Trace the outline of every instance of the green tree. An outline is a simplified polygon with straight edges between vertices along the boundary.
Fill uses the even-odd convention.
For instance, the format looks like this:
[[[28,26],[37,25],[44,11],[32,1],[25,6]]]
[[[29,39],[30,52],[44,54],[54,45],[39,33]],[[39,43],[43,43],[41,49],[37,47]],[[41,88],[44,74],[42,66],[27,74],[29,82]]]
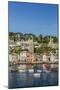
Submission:
[[[50,40],[50,36],[44,36],[43,39],[43,43],[48,43]]]
[[[43,37],[41,34],[38,36],[38,43],[42,43]]]

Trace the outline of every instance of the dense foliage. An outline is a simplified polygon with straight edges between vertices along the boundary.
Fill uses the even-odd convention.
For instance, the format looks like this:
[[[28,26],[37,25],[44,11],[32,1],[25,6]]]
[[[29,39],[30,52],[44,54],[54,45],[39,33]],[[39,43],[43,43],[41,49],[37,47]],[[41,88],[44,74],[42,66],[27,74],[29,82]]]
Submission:
[[[48,43],[51,37],[52,39],[53,37],[53,42],[56,43],[58,42],[58,37],[54,36],[48,36],[50,35],[45,36],[41,35],[41,34],[37,36],[35,34],[27,33],[24,34],[20,32],[16,33],[12,32],[9,32],[9,39],[16,41],[19,40],[23,40],[21,39],[26,40],[30,39],[29,38],[34,40],[32,41],[37,41],[39,43]]]

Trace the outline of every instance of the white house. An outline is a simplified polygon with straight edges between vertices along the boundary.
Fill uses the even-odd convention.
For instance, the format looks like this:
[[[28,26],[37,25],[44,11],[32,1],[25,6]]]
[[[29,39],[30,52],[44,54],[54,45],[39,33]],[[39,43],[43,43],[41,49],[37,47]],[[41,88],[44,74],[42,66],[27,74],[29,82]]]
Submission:
[[[21,62],[26,61],[26,57],[27,57],[26,51],[22,51],[20,54],[20,60]]]
[[[15,54],[9,54],[9,61],[12,62],[18,62],[18,55],[14,53]]]
[[[43,55],[43,62],[47,62],[48,60],[48,58],[45,52]]]
[[[12,62],[12,54],[9,54],[9,61]]]

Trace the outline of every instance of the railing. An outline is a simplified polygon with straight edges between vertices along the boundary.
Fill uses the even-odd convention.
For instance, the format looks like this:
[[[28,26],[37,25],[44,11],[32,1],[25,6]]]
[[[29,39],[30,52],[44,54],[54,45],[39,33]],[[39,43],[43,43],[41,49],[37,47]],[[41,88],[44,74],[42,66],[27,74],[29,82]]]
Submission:
[[[13,62],[15,63],[9,63],[10,66],[15,65],[22,65],[20,64],[24,65],[23,64],[29,65],[40,64],[58,64],[58,62],[16,62],[18,63]]]

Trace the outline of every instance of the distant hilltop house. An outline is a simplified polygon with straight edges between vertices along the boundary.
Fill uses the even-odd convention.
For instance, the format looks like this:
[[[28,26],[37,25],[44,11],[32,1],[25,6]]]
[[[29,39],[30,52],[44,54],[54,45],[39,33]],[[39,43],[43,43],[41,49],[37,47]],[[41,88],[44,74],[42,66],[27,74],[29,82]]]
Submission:
[[[34,47],[37,48],[41,47],[42,45],[42,43],[39,44],[38,42],[34,42]]]
[[[9,38],[8,44],[9,42],[9,47],[21,46],[20,45],[20,41],[15,41],[14,43],[14,40],[10,40]]]
[[[58,48],[58,43],[54,43],[53,40],[53,38],[50,38],[50,40],[48,44],[48,47],[57,48]]]
[[[13,47],[16,46],[16,43],[12,40],[9,39],[8,44],[9,42],[9,47]]]

